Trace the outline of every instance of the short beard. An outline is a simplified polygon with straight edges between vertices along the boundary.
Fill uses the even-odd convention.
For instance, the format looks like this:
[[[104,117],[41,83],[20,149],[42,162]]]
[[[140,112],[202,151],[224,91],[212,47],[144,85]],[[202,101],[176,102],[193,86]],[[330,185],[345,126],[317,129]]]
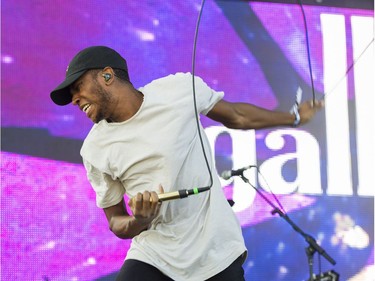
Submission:
[[[104,89],[103,90],[102,86],[98,83],[96,81],[95,79],[96,88],[95,89],[95,94],[98,98],[100,107],[98,111],[94,121],[95,123],[99,123],[101,120],[105,119],[109,112],[109,109],[112,99],[111,95]]]

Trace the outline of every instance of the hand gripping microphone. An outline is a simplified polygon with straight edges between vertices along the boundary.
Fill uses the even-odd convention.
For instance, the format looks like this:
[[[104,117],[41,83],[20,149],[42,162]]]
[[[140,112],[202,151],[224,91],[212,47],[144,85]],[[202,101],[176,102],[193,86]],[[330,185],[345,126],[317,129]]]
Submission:
[[[234,176],[242,176],[244,171],[253,167],[257,167],[253,165],[249,165],[249,166],[244,167],[240,169],[235,170],[231,170],[223,171],[221,175],[221,177],[226,180],[227,180]]]

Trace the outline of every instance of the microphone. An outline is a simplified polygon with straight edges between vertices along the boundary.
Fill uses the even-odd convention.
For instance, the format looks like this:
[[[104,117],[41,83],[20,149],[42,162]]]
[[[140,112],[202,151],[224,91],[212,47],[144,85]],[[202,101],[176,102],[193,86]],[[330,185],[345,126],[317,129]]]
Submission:
[[[159,202],[167,201],[176,199],[180,199],[185,198],[191,195],[193,195],[207,191],[211,188],[209,187],[200,187],[202,188],[184,189],[171,192],[164,193],[158,194]]]
[[[234,176],[242,176],[243,172],[246,170],[257,166],[251,165],[244,167],[240,169],[234,170],[230,170],[224,171],[221,173],[221,177],[225,180],[227,180]]]

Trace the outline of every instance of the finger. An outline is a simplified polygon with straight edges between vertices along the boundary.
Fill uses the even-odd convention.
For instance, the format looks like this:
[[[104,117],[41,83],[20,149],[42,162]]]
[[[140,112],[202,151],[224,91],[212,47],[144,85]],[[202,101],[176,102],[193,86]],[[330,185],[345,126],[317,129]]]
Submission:
[[[324,100],[315,100],[315,104],[314,102],[313,104],[311,100],[311,106],[317,109],[319,109],[323,107],[324,105]]]
[[[150,201],[153,206],[153,204],[157,204],[159,203],[159,199],[157,193],[155,192],[151,192],[151,194]]]
[[[130,200],[128,202],[128,206],[132,208],[135,207],[138,193],[137,195],[133,196],[135,197],[130,198]]]
[[[164,190],[161,184],[159,184],[158,190],[159,188],[159,193],[157,194],[163,194],[164,192]],[[159,201],[159,195],[158,197],[158,202],[162,203]]]
[[[140,210],[142,209],[143,197],[141,193],[137,193],[137,195],[135,197],[135,208],[136,210]]]
[[[150,207],[150,200],[151,196],[149,191],[145,191],[143,194],[142,208],[143,207],[145,209],[149,209]]]
[[[152,212],[153,215],[156,215],[159,211],[161,203],[159,200],[158,196],[156,192],[152,192],[151,194],[150,201],[151,206],[150,206],[153,211]]]
[[[164,190],[162,185],[160,183],[159,185],[159,193],[164,193]]]
[[[142,201],[142,194],[140,193],[138,193],[128,201],[128,205],[130,208],[133,214],[134,215],[138,214]]]

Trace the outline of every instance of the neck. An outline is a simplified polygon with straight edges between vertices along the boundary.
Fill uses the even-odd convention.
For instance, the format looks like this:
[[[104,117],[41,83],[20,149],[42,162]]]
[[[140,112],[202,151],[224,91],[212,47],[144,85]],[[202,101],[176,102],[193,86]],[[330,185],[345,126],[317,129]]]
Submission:
[[[139,91],[133,87],[127,87],[120,92],[119,93],[118,98],[115,102],[113,113],[110,118],[107,118],[107,122],[123,122],[133,117],[139,110],[143,102],[144,94]]]

